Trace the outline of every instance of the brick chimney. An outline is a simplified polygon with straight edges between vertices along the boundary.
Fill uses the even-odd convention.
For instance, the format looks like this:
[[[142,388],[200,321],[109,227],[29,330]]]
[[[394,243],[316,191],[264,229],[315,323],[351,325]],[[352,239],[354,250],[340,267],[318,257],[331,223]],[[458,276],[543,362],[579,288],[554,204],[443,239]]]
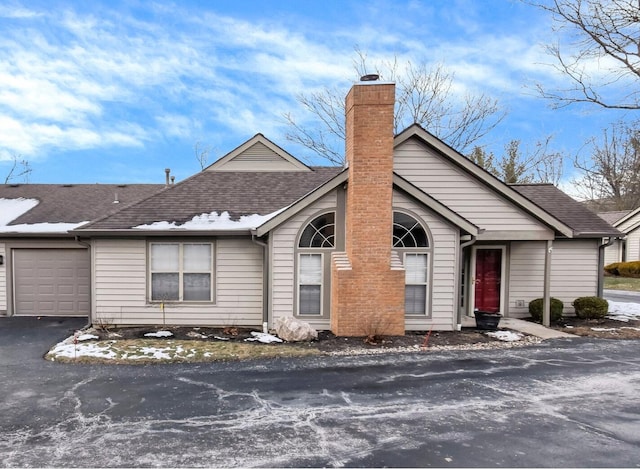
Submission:
[[[404,272],[398,262],[392,262],[392,192],[395,84],[372,81],[363,81],[354,85],[346,97],[346,158],[349,174],[346,201],[346,253],[334,253],[332,260],[332,280],[331,329],[337,336],[359,336],[373,334],[404,335]]]

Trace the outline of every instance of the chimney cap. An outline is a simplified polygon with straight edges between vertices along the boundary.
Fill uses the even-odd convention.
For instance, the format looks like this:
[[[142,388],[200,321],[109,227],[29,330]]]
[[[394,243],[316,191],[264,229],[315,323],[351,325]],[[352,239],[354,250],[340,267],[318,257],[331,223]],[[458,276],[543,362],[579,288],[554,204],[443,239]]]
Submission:
[[[369,74],[361,76],[360,81],[376,81],[380,78],[378,74]]]

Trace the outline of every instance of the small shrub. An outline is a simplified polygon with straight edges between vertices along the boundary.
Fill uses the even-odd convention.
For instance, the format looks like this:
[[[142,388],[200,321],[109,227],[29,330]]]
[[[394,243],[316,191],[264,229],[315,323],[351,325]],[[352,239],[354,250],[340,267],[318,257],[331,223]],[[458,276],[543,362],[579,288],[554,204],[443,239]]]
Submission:
[[[583,319],[593,319],[602,318],[606,316],[608,312],[608,301],[598,297],[592,296],[590,297],[581,297],[574,300],[573,304],[575,311],[577,317]]]
[[[537,322],[541,322],[543,314],[543,307],[544,301],[542,297],[537,299],[533,300],[529,303],[529,312],[533,319]],[[551,297],[550,302],[550,317],[551,321],[559,321],[562,317],[563,308],[564,306],[562,301],[556,298]]]
[[[619,273],[619,276],[630,278],[640,278],[640,261],[633,261],[631,262],[627,262],[619,263],[617,269]]]
[[[623,263],[618,262],[614,262],[614,263],[609,264],[604,267],[604,271],[608,274],[615,276],[619,276],[620,274],[619,269],[618,271],[619,266]]]

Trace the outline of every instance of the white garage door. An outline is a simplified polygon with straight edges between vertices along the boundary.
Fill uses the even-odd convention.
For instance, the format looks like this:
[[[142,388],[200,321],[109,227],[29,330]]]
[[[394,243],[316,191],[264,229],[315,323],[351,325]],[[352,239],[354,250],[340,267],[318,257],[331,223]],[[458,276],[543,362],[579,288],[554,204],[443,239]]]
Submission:
[[[90,261],[88,249],[14,249],[13,254],[14,315],[27,316],[88,316],[90,307]]]

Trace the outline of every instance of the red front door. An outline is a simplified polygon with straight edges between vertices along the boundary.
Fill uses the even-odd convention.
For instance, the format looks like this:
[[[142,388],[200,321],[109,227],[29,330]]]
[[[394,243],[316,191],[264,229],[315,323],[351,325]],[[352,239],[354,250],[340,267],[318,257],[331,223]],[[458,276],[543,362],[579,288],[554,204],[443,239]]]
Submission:
[[[502,249],[477,249],[476,254],[475,287],[475,300],[474,309],[477,310],[491,312],[500,312],[500,294],[502,253]]]

